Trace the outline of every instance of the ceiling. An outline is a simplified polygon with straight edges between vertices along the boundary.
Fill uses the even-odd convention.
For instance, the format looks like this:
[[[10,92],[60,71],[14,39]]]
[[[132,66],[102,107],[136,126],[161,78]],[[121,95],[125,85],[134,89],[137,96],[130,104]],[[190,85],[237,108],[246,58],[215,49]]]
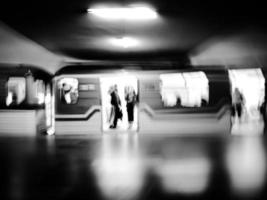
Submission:
[[[162,60],[187,60],[189,54],[206,41],[214,37],[226,36],[235,34],[249,30],[255,30],[262,33],[266,33],[265,10],[266,7],[256,1],[250,2],[245,1],[241,2],[237,1],[233,2],[227,0],[223,1],[219,0],[215,1],[171,0],[147,0],[144,2],[157,10],[159,17],[153,21],[136,22],[120,21],[112,21],[99,19],[91,15],[86,12],[87,8],[105,2],[120,5],[129,5],[141,1],[125,0],[116,1],[76,0],[69,1],[65,0],[2,0],[0,10],[0,20],[18,32],[49,50],[57,54],[87,60],[97,59],[106,60],[141,60],[148,59],[153,60],[157,59]],[[124,36],[129,36],[135,38],[139,41],[139,45],[132,48],[124,48],[112,45],[108,42],[110,38],[120,38]]]

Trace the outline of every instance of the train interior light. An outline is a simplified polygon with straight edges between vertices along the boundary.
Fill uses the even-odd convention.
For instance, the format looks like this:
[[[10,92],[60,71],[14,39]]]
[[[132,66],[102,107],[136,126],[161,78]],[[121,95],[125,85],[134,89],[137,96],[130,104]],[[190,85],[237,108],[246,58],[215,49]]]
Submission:
[[[7,84],[8,86],[8,92],[6,100],[6,104],[7,106],[14,105],[18,105],[25,99],[26,95],[25,90],[26,86],[25,78],[21,77],[10,77]]]
[[[204,103],[207,104],[209,99],[209,91],[208,80],[204,72],[186,72],[185,73],[163,74],[160,75],[161,83],[161,93],[163,104],[167,107],[181,106],[188,107],[201,107]]]

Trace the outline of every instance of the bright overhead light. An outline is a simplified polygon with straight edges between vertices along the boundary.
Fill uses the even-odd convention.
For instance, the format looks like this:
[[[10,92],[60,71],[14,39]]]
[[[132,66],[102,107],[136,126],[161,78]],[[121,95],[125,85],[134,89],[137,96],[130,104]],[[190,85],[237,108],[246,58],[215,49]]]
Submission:
[[[94,14],[96,16],[107,19],[114,20],[147,20],[156,19],[157,17],[157,12],[151,8],[147,7],[112,7],[108,8],[97,8],[87,9],[88,13]]]
[[[135,39],[130,37],[123,37],[121,38],[111,38],[110,41],[114,46],[117,46],[125,48],[129,48],[137,46],[139,42]]]

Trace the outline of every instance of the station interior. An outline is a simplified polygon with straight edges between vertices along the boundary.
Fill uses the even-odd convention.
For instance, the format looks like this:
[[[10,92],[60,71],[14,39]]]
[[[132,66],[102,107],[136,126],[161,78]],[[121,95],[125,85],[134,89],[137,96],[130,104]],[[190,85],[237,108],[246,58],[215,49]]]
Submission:
[[[229,199],[264,200],[267,196],[267,26],[265,5],[257,0],[252,2],[221,0],[214,1],[172,0],[100,0],[2,0],[0,9],[0,200],[26,200],[30,199],[57,200],[73,199],[114,200]]]

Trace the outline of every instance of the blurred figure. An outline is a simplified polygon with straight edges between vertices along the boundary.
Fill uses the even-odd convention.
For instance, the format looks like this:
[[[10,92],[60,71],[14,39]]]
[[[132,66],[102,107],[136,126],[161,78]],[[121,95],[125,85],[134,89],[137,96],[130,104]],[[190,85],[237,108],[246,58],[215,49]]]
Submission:
[[[62,93],[63,99],[65,102],[65,103],[70,104],[71,102],[71,91],[72,89],[70,85],[65,83],[62,84],[63,91],[62,89],[63,95]]]
[[[62,86],[62,92],[61,96],[62,95],[61,99],[67,104],[73,104],[77,103],[78,99],[78,89],[74,86],[70,84],[66,83],[63,83]]]
[[[134,88],[131,86],[126,86],[125,89],[125,96],[127,111],[128,117],[128,121],[129,125],[128,129],[131,129],[133,125],[134,119],[134,109],[136,101],[136,94]]]
[[[177,96],[176,103],[176,107],[182,107],[182,103],[181,98],[180,96]]]
[[[78,95],[79,97],[78,93],[78,89],[76,87],[76,90],[75,88],[73,92],[71,92],[71,102],[74,103],[72,104],[77,103],[78,99]]]
[[[118,93],[117,85],[116,84],[110,88],[109,92],[111,97],[111,101],[112,109],[111,113],[114,117],[113,120],[113,124],[110,125],[110,128],[115,128],[117,127],[117,123],[118,119],[122,119],[122,118],[121,101],[119,96]]]
[[[264,124],[264,135],[266,131],[267,126],[266,128],[267,123],[266,125],[267,121],[267,110],[266,103],[267,103],[265,99],[264,102],[261,104],[259,109],[262,116],[262,117]]]
[[[233,95],[233,117],[235,118],[237,114],[239,120],[240,122],[242,113],[243,109],[244,103],[244,98],[242,94],[238,88],[235,88]]]
[[[13,97],[13,93],[12,92],[8,92],[8,94],[6,100],[6,105],[9,106],[14,102]]]
[[[201,98],[201,107],[207,106],[208,104],[207,100],[203,98]]]
[[[111,103],[111,106],[109,110],[107,112],[107,117],[108,115],[107,119],[108,117],[108,122],[113,124],[114,116],[114,108]],[[111,97],[111,93],[113,92],[114,88],[113,84],[112,86],[109,87],[108,93],[110,96]],[[111,102],[111,98],[110,99]]]

